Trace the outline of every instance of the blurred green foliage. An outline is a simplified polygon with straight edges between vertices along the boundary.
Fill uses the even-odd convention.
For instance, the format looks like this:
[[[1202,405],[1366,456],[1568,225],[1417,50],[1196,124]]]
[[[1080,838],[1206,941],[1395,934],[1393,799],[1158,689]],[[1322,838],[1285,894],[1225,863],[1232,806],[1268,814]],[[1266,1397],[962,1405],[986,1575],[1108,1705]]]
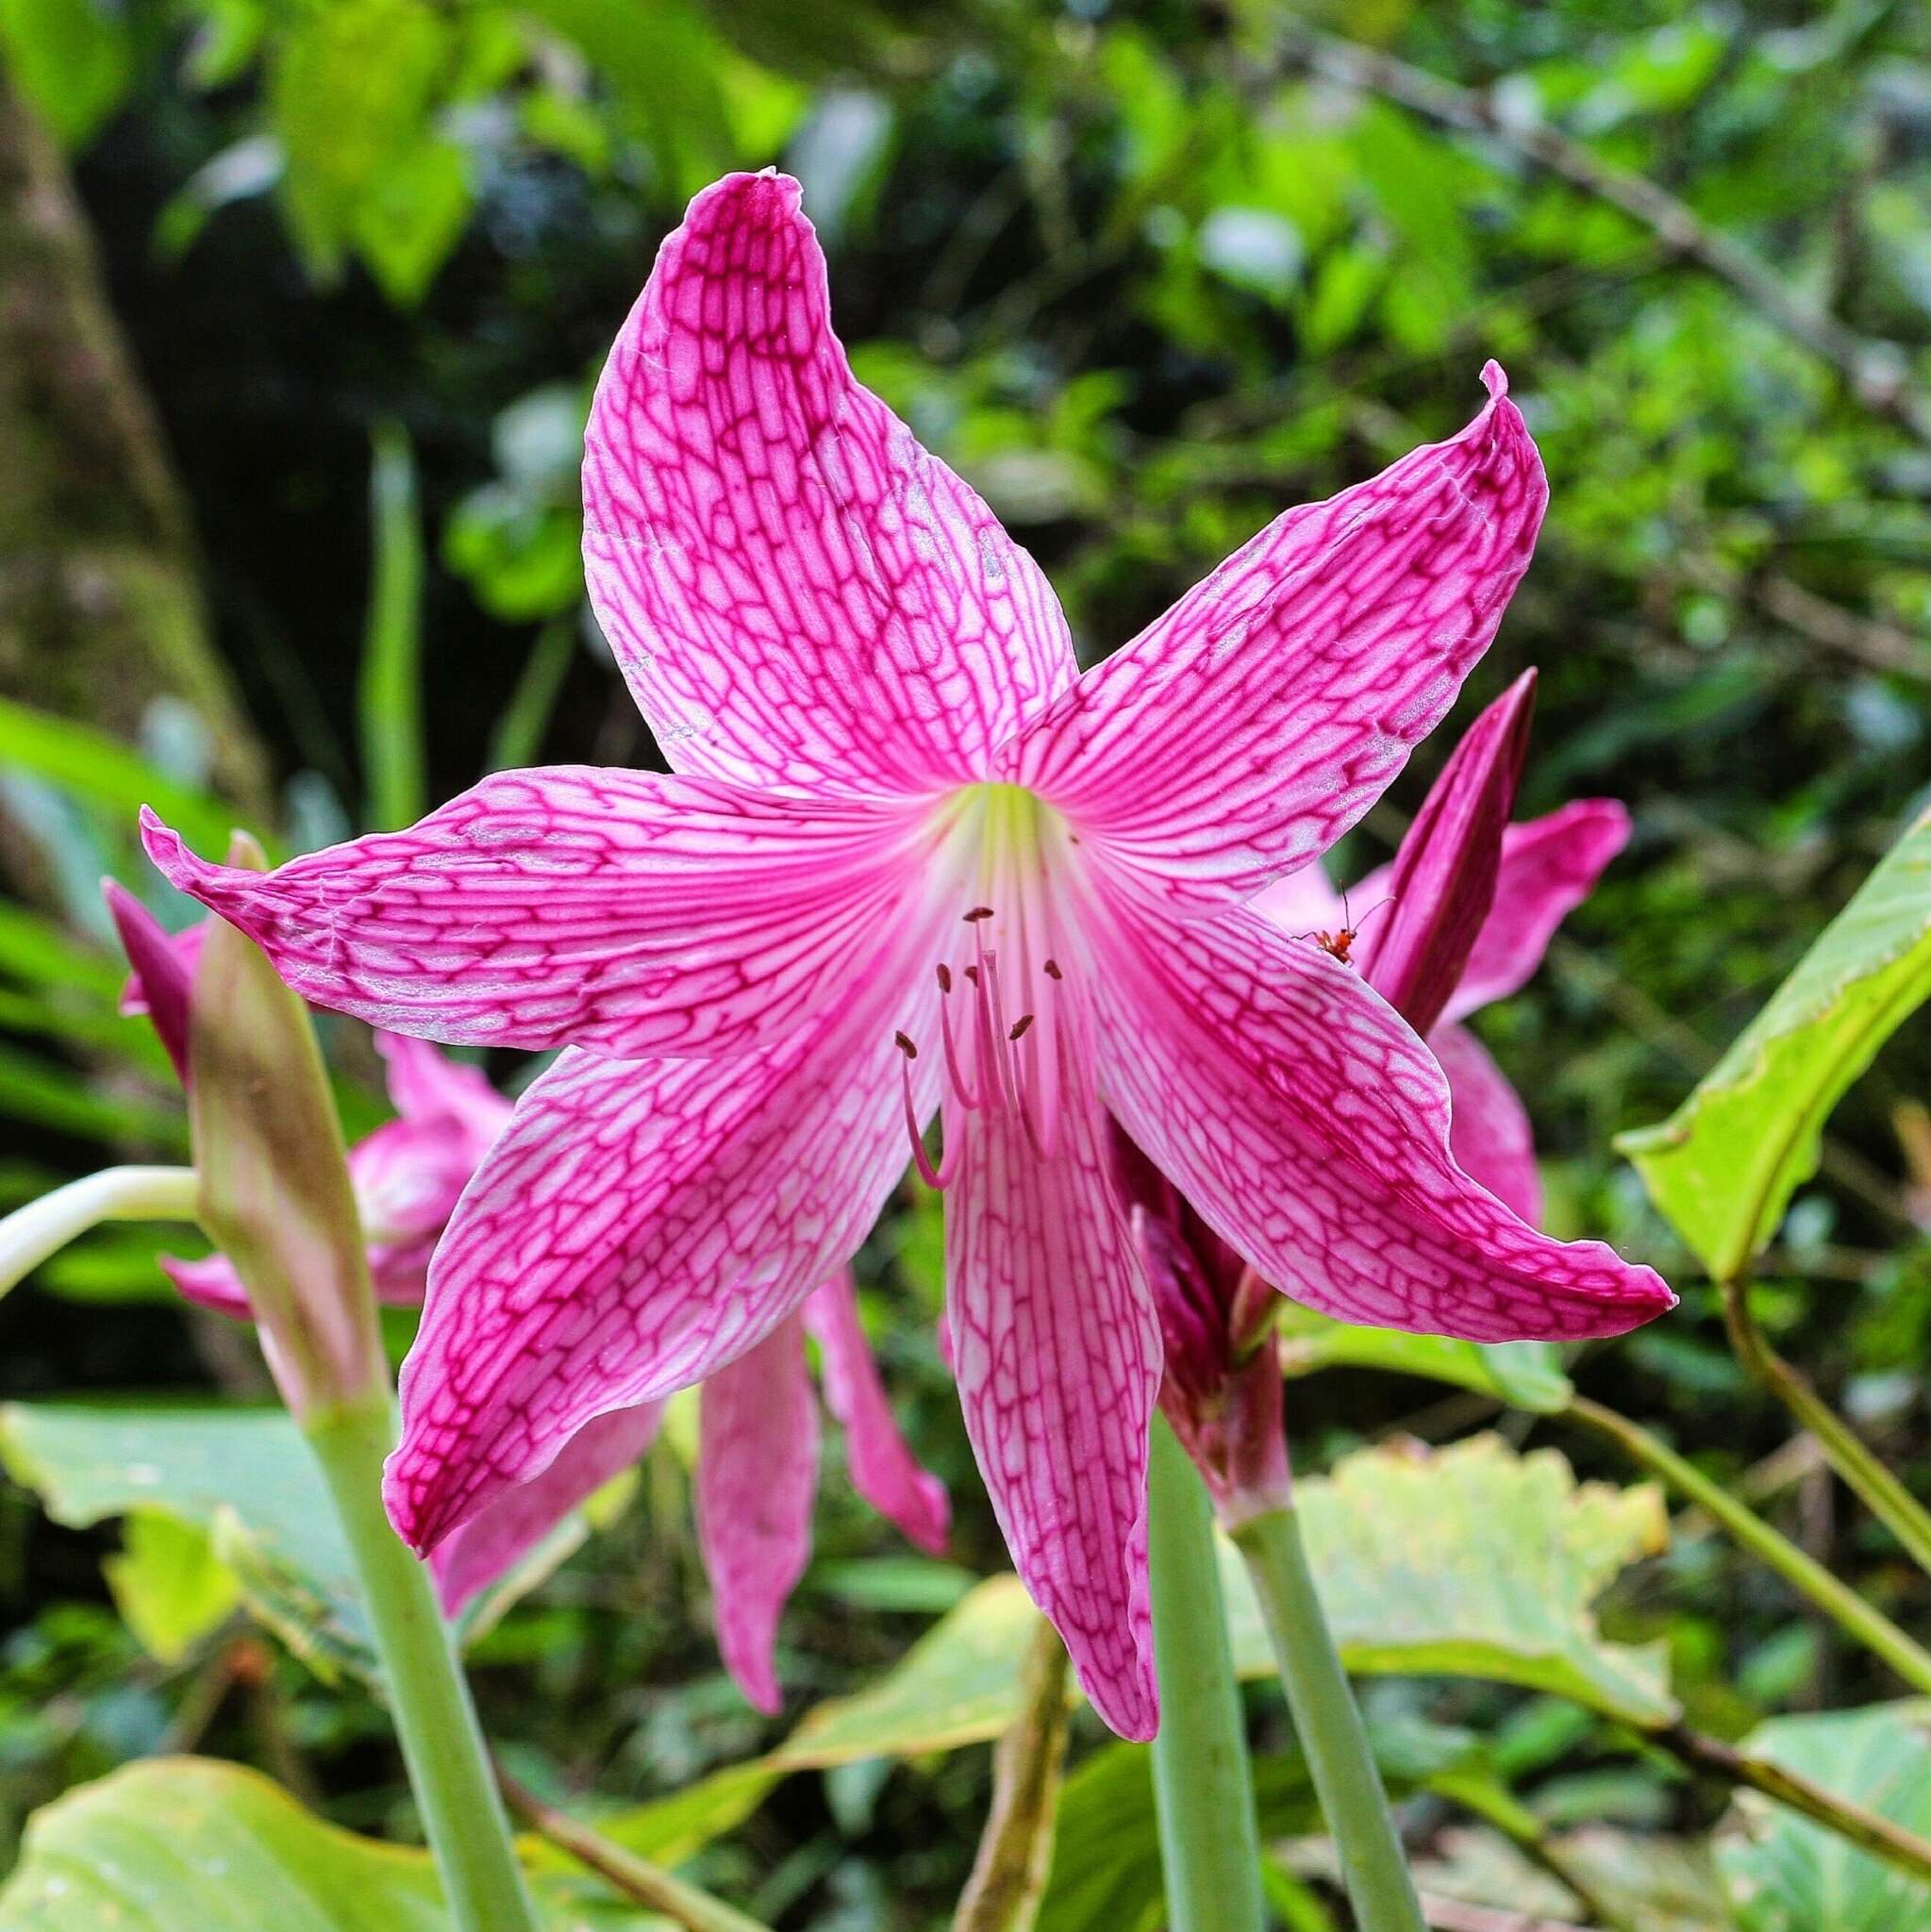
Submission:
[[[1566,1365],[1584,1391],[1644,1418],[1909,1627],[1925,1628],[1931,1590],[1824,1478],[1727,1354],[1714,1298],[1609,1141],[1675,1108],[1925,802],[1931,708],[1931,452],[1901,402],[1931,384],[1931,16],[1923,1],[1554,0],[1291,11],[1240,0],[850,0],[839,7],[629,0],[0,0],[8,69],[70,152],[120,312],[194,508],[220,643],[288,782],[276,834],[297,848],[400,817],[501,762],[654,756],[582,607],[574,467],[589,379],[686,197],[726,167],[790,167],[831,255],[835,309],[858,371],[982,491],[1049,568],[1088,659],[1130,635],[1285,503],[1320,496],[1466,417],[1485,357],[1501,358],[1544,452],[1555,493],[1539,558],[1462,715],[1530,662],[1542,672],[1524,813],[1590,791],[1629,801],[1637,837],[1526,993],[1482,1016],[1480,1031],[1533,1106],[1557,1232],[1601,1234],[1663,1269],[1686,1298],[1667,1322]],[[473,1657],[488,1722],[528,1783],[630,1807],[639,1840],[777,1926],[881,1932],[943,1924],[986,1807],[983,1752],[795,1773],[749,1812],[729,1781],[673,1794],[774,1741],[715,1666],[674,1443],[654,1451],[632,1506],[481,1639]],[[145,1031],[123,1023],[92,883],[105,868],[135,880],[130,808],[148,797],[206,847],[225,825],[196,723],[158,707],[138,746],[0,713],[0,809],[32,852],[40,908],[0,911],[0,1196],[8,1206],[102,1155],[178,1153],[179,1113]],[[116,1533],[52,1526],[16,1490],[0,1496],[0,1824],[140,1754],[196,1747],[259,1765],[345,1825],[409,1831],[380,1711],[230,1624],[169,1663],[144,1654],[112,1609],[99,1561]],[[1931,1031],[1909,1021],[1841,1105],[1764,1258],[1759,1317],[1897,1468],[1931,1478],[1931,1167],[1900,1109],[1931,1094]],[[1462,1678],[1378,1685],[1374,1721],[1472,1728],[1503,1797],[1479,1829],[1423,1776],[1406,1802],[1470,1897],[1529,1843],[1535,1884],[1642,1861],[1691,1903],[1628,1907],[1635,1924],[1716,1924],[1708,1860],[1673,1843],[1712,1824],[1718,1799],[1573,1704]],[[1735,1738],[1770,1714],[1890,1697],[1897,1687],[1695,1521],[1610,1587],[1605,1635],[1667,1648],[1674,1692],[1703,1727]],[[258,1391],[248,1351],[156,1293],[153,1238],[128,1229],[77,1250],[0,1307],[0,1393]],[[835,1483],[781,1657],[801,1706],[872,1680],[961,1588],[958,1571],[914,1564]],[[1290,1385],[1297,1455],[1314,1467],[1400,1426],[1445,1441],[1516,1402],[1504,1426],[1626,1481],[1593,1441],[1525,1411],[1557,1404],[1553,1368],[1507,1386],[1471,1363],[1451,1391],[1310,1335],[1323,1370]],[[967,1573],[1004,1564],[936,1351],[934,1224],[908,1205],[859,1259],[889,1381],[921,1454],[953,1487]],[[1100,1753],[1074,1771],[1067,1842],[1107,1844],[1094,1806],[1144,1803],[1139,1761]],[[346,1025],[328,1029],[352,1133],[376,1117],[367,1048]],[[1433,744],[1354,842],[1380,856],[1446,749]],[[1744,1817],[1725,1829],[1731,1873],[1815,1852]],[[1305,1829],[1275,1703],[1254,1696],[1255,1735],[1279,1767],[1280,1830]],[[1318,1924],[1320,1874],[1284,1850],[1273,1894],[1284,1924]],[[158,1540],[137,1525],[120,1561],[153,1592]],[[1638,219],[1616,188],[1633,177],[1669,197]]]

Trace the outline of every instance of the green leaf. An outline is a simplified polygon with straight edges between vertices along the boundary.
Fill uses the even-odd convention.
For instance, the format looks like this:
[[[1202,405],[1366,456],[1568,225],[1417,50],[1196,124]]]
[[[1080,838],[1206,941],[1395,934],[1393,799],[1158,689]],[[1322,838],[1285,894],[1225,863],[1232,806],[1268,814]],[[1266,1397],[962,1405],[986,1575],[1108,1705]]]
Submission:
[[[131,35],[122,8],[97,0],[0,0],[0,42],[16,83],[60,142],[71,150],[84,146],[125,98],[132,74]]]
[[[148,1652],[164,1664],[177,1663],[225,1621],[241,1601],[241,1589],[232,1571],[217,1557],[209,1533],[160,1510],[140,1509],[127,1514],[122,1553],[104,1558],[103,1570],[125,1622]]]
[[[1740,1792],[1717,1841],[1718,1872],[1740,1932],[1926,1932],[1931,1926],[1931,1890],[1839,1837],[1753,1792]],[[1931,1705],[1914,1702],[1868,1707],[1858,1710],[1780,1718],[1761,1725],[1744,1741],[1749,1752],[1807,1776],[1839,1797],[1852,1800],[1919,1834],[1931,1834]]]
[[[207,1542],[248,1609],[325,1678],[347,1672],[373,1679],[376,1666],[353,1565],[324,1482],[296,1426],[281,1408],[141,1407],[103,1403],[18,1403],[0,1406],[0,1467],[39,1495],[50,1518],[79,1528],[120,1516],[162,1517]],[[539,1559],[522,1565],[460,1620],[465,1638],[485,1631],[517,1594],[535,1586],[583,1537],[583,1517],[574,1513],[554,1531]]]
[[[1618,1138],[1617,1146],[1636,1163],[1653,1200],[1716,1277],[1734,1278],[1773,1236],[1794,1190],[1816,1171],[1822,1128],[1835,1104],[1900,1024],[1931,993],[1931,812],[1925,813],[1897,842],[1724,1057],[1666,1123]]]
[[[1352,1672],[1462,1674],[1541,1689],[1638,1724],[1666,1722],[1674,1714],[1662,1644],[1636,1647],[1606,1642],[1597,1629],[1591,1605],[1621,1570],[1666,1546],[1669,1523],[1656,1487],[1577,1483],[1566,1459],[1551,1449],[1522,1456],[1498,1436],[1486,1434],[1435,1452],[1396,1443],[1342,1457],[1329,1476],[1297,1483],[1296,1494],[1310,1560],[1343,1661]],[[1224,1549],[1224,1573],[1238,1666],[1244,1674],[1264,1675],[1273,1668],[1264,1630],[1240,1559]]]
[[[1363,1366],[1440,1381],[1493,1396],[1509,1407],[1542,1413],[1556,1413],[1567,1406],[1573,1389],[1562,1368],[1560,1350],[1552,1342],[1529,1341],[1486,1344],[1341,1323],[1296,1304],[1285,1309],[1281,1325],[1283,1370],[1290,1375],[1300,1375],[1335,1366]]]
[[[258,1932],[269,1924],[307,1932],[449,1932],[452,1924],[429,1854],[360,1838],[316,1819],[268,1779],[243,1767],[191,1757],[144,1759],[67,1793],[33,1815],[26,1827],[22,1858],[0,1898],[0,1932]],[[640,1932],[667,1923],[615,1904],[602,1890],[558,1874],[539,1881],[540,1917],[550,1932]]]
[[[15,1480],[35,1491],[53,1520],[75,1528],[131,1513],[161,1513],[206,1539],[237,1578],[249,1607],[306,1656],[325,1641],[373,1670],[373,1657],[350,1556],[319,1473],[294,1424],[282,1409],[139,1407],[100,1404],[11,1404],[0,1408],[0,1459]]]
[[[0,768],[13,767],[40,776],[131,821],[142,804],[150,805],[192,845],[218,852],[224,849],[238,817],[230,808],[171,778],[158,767],[101,730],[0,698]]]

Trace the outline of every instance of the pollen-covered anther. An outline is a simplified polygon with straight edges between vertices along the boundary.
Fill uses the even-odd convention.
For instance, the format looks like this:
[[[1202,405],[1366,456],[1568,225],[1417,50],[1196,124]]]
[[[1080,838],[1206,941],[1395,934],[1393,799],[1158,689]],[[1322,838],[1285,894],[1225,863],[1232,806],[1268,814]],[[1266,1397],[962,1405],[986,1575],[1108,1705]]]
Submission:
[[[895,1043],[907,1061],[916,1059],[918,1052],[916,1044],[903,1030],[895,1032],[894,1037]]]
[[[987,906],[979,906],[972,908],[962,915],[964,923],[974,924],[994,917],[994,908]]]
[[[1009,1030],[1007,1038],[1011,1041],[1016,1042],[1020,1041],[1033,1024],[1034,1017],[1031,1013],[1025,1013],[1018,1020]]]

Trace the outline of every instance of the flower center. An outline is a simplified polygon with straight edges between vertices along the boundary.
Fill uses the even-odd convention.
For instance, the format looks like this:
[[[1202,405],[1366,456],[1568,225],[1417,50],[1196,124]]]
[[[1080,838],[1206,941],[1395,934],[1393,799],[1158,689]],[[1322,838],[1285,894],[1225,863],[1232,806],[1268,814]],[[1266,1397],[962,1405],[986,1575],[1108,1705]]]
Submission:
[[[963,787],[949,797],[933,877],[942,915],[941,954],[932,966],[940,994],[940,1040],[948,1108],[1019,1118],[1036,1148],[1049,1154],[1056,1141],[1059,1105],[1076,1029],[1068,986],[1070,932],[1064,914],[1071,839],[1061,815],[1027,789],[1004,782]],[[933,1186],[944,1187],[954,1167],[950,1144],[944,1169],[933,1169],[920,1135],[911,1095],[910,1063],[936,1043],[915,1041],[901,1032],[906,1116],[921,1174]]]

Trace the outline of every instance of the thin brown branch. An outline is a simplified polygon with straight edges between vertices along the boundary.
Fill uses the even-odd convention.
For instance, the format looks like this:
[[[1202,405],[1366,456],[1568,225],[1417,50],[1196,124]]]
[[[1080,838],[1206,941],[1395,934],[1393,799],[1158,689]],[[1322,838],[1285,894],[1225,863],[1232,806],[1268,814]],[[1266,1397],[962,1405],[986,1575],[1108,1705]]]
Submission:
[[[609,1840],[541,1798],[514,1778],[499,1762],[493,1767],[498,1787],[509,1810],[541,1837],[606,1880],[616,1891],[691,1932],[768,1932],[768,1927]]]
[[[1056,1808],[1068,1736],[1067,1652],[1053,1626],[1040,1617],[1024,1669],[1021,1714],[1000,1739],[994,1753],[992,1804],[974,1868],[954,1918],[954,1932],[1021,1932],[1031,1924],[1050,1870]]]
[[[1616,166],[1540,119],[1503,108],[1494,95],[1451,83],[1381,52],[1294,24],[1281,28],[1280,62],[1342,87],[1384,98],[1452,130],[1490,139],[1586,195],[1614,207],[1654,234],[1669,252],[1725,284],[1787,336],[1836,370],[1863,405],[1931,446],[1931,405],[1912,379],[1908,358],[1898,345],[1862,336],[1805,299],[1754,252],[1733,237],[1707,225],[1682,201],[1644,176]]]

